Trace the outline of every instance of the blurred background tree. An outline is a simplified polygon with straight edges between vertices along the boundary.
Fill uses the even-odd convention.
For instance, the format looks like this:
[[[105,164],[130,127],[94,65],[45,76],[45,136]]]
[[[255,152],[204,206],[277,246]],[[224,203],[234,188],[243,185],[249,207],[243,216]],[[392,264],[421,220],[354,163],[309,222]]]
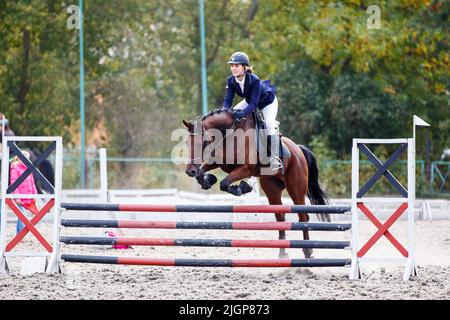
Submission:
[[[208,109],[222,106],[226,78],[230,72],[226,61],[234,51],[244,51],[248,53],[257,75],[264,79],[271,79],[279,91],[281,131],[299,143],[315,146],[324,158],[349,159],[352,137],[377,137],[382,138],[411,136],[412,115],[416,113],[431,124],[429,139],[431,160],[438,160],[450,143],[449,81],[450,77],[449,36],[450,2],[435,0],[376,1],[381,10],[381,29],[371,29],[367,27],[369,1],[257,0],[205,0],[206,35],[208,82]],[[197,0],[85,0],[85,20],[86,117],[88,145],[108,148],[108,155],[126,157],[161,157],[169,155],[174,144],[170,138],[172,130],[181,127],[181,119],[193,119],[201,114],[201,86],[199,13]],[[67,8],[74,3],[54,0],[3,0],[0,6],[0,110],[8,116],[17,135],[63,135],[66,146],[79,147],[79,63],[78,30],[67,29]],[[417,147],[417,158],[425,158],[425,147]],[[418,135],[418,146],[424,146],[427,135]]]

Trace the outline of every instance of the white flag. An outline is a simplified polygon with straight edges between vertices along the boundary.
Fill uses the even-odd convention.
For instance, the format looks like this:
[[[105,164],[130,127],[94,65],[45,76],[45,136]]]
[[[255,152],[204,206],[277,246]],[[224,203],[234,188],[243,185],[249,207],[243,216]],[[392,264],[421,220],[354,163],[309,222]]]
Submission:
[[[429,124],[419,117],[415,115],[414,114],[413,119],[414,126],[430,126],[430,124]]]

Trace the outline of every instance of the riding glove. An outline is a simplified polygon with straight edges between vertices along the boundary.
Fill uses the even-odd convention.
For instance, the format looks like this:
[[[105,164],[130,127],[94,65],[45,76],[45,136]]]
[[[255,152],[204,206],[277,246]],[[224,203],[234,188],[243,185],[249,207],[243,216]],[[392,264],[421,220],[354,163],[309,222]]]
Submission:
[[[234,120],[238,121],[242,119],[242,117],[243,119],[245,115],[244,115],[243,111],[239,110],[235,110],[233,113],[233,116]]]

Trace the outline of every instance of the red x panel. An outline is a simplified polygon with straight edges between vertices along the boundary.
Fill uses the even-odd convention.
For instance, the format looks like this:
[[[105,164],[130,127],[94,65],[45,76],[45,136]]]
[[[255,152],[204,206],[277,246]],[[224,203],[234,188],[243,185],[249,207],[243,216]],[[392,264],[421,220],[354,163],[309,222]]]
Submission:
[[[5,199],[6,203],[13,211],[17,216],[25,225],[25,226],[10,242],[6,247],[6,252],[10,251],[30,232],[34,235],[45,248],[49,252],[53,251],[52,247],[35,227],[35,226],[55,204],[55,200],[53,199],[49,200],[45,206],[29,221],[27,218],[16,205],[13,200],[9,199]]]
[[[404,257],[408,257],[408,252],[394,237],[388,230],[391,226],[403,213],[408,207],[408,203],[402,203],[400,207],[382,224],[371,212],[363,203],[358,203],[357,206],[368,218],[378,229],[378,230],[367,242],[359,251],[357,254],[358,257],[363,257],[372,246],[384,235],[400,252]]]

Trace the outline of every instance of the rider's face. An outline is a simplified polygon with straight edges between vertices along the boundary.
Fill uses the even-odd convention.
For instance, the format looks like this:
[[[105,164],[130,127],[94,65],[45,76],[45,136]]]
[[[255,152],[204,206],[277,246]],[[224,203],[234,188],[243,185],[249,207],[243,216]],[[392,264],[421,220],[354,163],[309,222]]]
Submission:
[[[230,64],[230,68],[233,75],[233,76],[238,77],[240,77],[244,75],[244,70],[245,72],[244,66],[241,64]]]

